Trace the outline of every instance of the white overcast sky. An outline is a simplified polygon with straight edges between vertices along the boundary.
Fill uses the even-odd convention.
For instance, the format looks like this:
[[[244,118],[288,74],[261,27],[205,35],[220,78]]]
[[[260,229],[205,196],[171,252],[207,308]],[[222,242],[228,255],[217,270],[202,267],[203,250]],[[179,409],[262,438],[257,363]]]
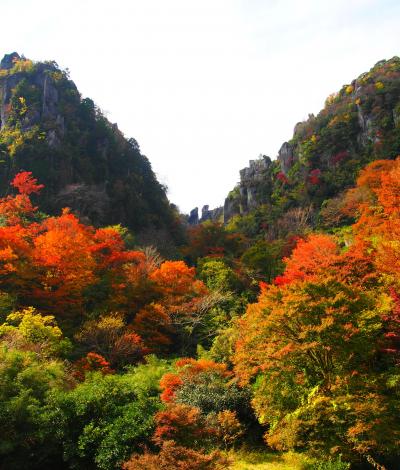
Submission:
[[[159,180],[169,188],[169,198],[185,212],[207,203],[212,207],[220,205],[239,179],[239,170],[261,153],[275,158],[282,143],[291,138],[294,125],[322,108],[326,97],[382,59],[400,55],[400,0],[56,0],[1,0],[1,53],[17,52],[35,60],[54,60],[63,68],[68,68],[82,95],[93,99],[128,137],[134,137],[150,160]]]

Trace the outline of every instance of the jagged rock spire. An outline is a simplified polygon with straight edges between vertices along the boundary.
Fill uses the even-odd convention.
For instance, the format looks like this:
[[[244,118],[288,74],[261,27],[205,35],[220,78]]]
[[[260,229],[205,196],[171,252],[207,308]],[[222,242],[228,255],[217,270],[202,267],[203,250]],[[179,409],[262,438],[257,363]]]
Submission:
[[[13,52],[9,54],[5,54],[3,58],[0,63],[0,69],[10,69],[13,67],[15,60],[19,60],[20,58],[19,54],[17,52]]]

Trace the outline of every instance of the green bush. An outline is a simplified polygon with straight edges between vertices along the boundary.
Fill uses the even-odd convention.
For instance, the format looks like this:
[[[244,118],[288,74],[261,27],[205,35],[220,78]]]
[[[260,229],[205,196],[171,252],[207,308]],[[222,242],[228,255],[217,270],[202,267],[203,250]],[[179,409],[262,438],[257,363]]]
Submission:
[[[349,463],[342,461],[341,456],[339,456],[339,457],[335,459],[323,460],[317,462],[310,465],[307,469],[308,470],[346,470],[350,469],[350,463]]]
[[[70,468],[80,469],[95,468],[106,470],[116,468],[135,451],[139,451],[142,445],[148,442],[153,432],[153,416],[160,406],[158,397],[145,394],[140,389],[134,371],[123,375],[103,375],[99,373],[93,373],[87,376],[86,380],[71,391],[57,391],[52,394],[49,403],[49,423],[63,449],[63,458],[68,464]]]

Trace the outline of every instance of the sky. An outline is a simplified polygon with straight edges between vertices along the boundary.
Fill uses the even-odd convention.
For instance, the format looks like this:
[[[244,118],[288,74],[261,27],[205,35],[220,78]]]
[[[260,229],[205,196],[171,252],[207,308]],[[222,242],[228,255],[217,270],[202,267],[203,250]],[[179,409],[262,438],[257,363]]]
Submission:
[[[169,199],[187,214],[194,206],[221,206],[226,196],[239,180],[239,170],[261,154],[276,158],[281,144],[291,138],[295,124],[321,109],[327,96],[369,69],[377,62],[400,54],[400,2],[395,0],[80,0],[0,0],[2,16],[0,55],[16,51],[33,60],[54,60],[63,68],[68,68],[82,96],[92,98],[112,122],[116,122],[126,137],[134,137],[149,160],[160,182],[167,186]]]

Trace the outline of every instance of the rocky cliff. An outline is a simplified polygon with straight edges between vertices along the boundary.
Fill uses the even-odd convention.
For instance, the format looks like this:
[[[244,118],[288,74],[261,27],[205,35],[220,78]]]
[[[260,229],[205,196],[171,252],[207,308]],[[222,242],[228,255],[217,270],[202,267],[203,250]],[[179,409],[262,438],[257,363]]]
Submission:
[[[136,231],[158,228],[172,233],[177,230],[178,219],[166,196],[164,187],[158,182],[146,157],[142,155],[136,140],[125,138],[116,125],[109,122],[90,98],[82,98],[67,72],[60,69],[55,62],[36,63],[12,53],[5,56],[0,64],[0,192],[3,196],[8,190],[10,181],[17,171],[32,171],[34,175],[45,187],[39,201],[41,207],[50,214],[59,212],[61,208],[67,206],[94,225],[122,224]]]
[[[192,210],[187,218],[187,222],[191,225],[196,225],[204,222],[210,220],[210,221],[221,222],[223,221],[224,209],[222,206],[218,207],[214,209],[209,209],[209,205],[204,205],[201,212],[201,216],[199,216],[199,211],[197,207]]]
[[[395,57],[389,60],[380,61],[368,72],[364,73],[350,83],[343,86],[340,91],[329,96],[326,101],[325,106],[317,116],[312,115],[305,121],[296,124],[292,139],[282,145],[275,160],[271,161],[269,157],[261,156],[256,160],[251,160],[248,167],[240,171],[240,182],[226,198],[223,209],[223,219],[225,224],[235,216],[241,216],[258,211],[258,217],[262,226],[268,225],[291,209],[298,207],[313,207],[315,214],[347,188],[353,185],[360,169],[369,162],[378,159],[394,158],[400,154],[400,59]]]
[[[260,201],[270,196],[273,182],[272,177],[272,160],[267,156],[260,155],[258,159],[248,161],[250,165],[240,171],[240,181],[234,190],[228,196],[225,200],[223,219],[226,224],[233,216],[240,214],[244,214],[254,209],[259,205]]]

